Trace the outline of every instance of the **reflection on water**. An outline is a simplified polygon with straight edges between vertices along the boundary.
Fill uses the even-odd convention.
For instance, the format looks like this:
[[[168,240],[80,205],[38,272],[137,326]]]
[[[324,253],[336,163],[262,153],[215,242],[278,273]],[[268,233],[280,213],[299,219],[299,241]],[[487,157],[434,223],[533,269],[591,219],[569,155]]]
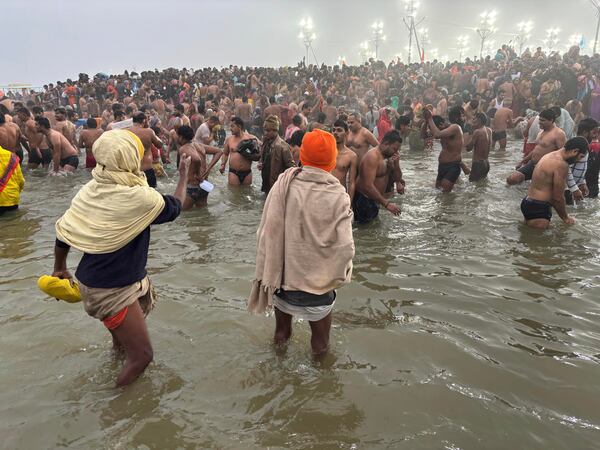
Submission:
[[[589,201],[572,211],[579,223],[566,228],[555,215],[552,229],[541,233],[522,226],[519,206],[527,186],[508,188],[503,181],[519,156],[516,152],[492,155],[490,179],[474,185],[462,178],[453,193],[444,196],[432,188],[436,174],[435,153],[403,153],[401,158],[408,191],[398,200],[403,212],[399,218],[382,211],[375,223],[354,228],[356,253],[353,283],[338,292],[331,339],[332,353],[319,365],[310,356],[310,330],[306,323],[296,323],[289,349],[279,356],[272,347],[273,317],[248,317],[243,306],[254,271],[255,235],[264,201],[257,176],[253,187],[227,189],[225,176],[215,174],[208,209],[190,211],[173,223],[153,227],[148,269],[160,295],[159,305],[148,321],[156,359],[142,378],[126,390],[112,388],[119,364],[110,350],[110,338],[100,324],[86,316],[81,306],[42,298],[35,285],[38,276],[51,271],[55,222],[79,188],[90,178],[86,171],[61,179],[46,177],[42,171],[26,172],[27,184],[20,212],[1,218],[0,328],[2,332],[0,375],[0,431],[5,448],[408,448],[595,448],[600,427],[600,389],[597,382],[600,347],[598,292],[600,276],[600,201]],[[173,192],[176,178],[172,169],[171,178],[158,182],[162,192]],[[73,269],[81,255],[72,251],[68,263]]]

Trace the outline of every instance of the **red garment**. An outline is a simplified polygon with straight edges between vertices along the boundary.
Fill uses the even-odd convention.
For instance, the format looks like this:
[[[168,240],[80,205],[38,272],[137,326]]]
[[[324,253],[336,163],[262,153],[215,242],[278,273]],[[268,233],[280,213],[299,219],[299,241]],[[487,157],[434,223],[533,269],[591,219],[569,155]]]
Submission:
[[[598,141],[593,141],[593,142],[589,144],[589,151],[592,153],[600,153],[600,142]]]
[[[528,139],[526,137],[524,140],[523,153],[525,157],[535,149],[536,145],[535,143],[528,143]]]
[[[124,321],[128,312],[128,306],[127,306],[113,316],[103,320],[104,325],[110,330],[113,330],[119,327]]]
[[[386,109],[382,109],[380,113],[380,117],[377,124],[378,135],[378,139],[381,144],[383,138],[392,128],[392,124],[390,120]]]
[[[93,155],[87,154],[86,157],[86,168],[90,169],[95,167],[96,165],[96,161]]]

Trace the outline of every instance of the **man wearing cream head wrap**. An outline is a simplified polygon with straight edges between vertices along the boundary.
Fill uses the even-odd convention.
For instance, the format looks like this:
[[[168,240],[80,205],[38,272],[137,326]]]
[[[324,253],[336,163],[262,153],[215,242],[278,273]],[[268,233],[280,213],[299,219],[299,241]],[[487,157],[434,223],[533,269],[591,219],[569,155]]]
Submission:
[[[327,132],[317,129],[305,135],[299,152],[303,168],[290,168],[279,177],[270,191],[265,203],[261,221],[257,234],[258,239],[255,277],[248,303],[248,310],[253,313],[261,314],[271,307],[275,309],[276,327],[274,339],[277,346],[287,342],[291,335],[291,321],[293,316],[309,320],[312,332],[311,344],[314,355],[323,355],[328,350],[331,314],[336,296],[335,289],[350,282],[354,252],[352,232],[352,213],[349,196],[337,178],[330,173],[335,168],[337,153],[335,138]]]
[[[117,386],[129,384],[141,374],[153,358],[153,354],[144,318],[151,310],[155,301],[153,289],[145,270],[150,238],[150,225],[172,221],[179,215],[185,195],[190,158],[183,158],[179,168],[180,177],[174,196],[162,195],[149,186],[141,169],[144,148],[139,138],[128,130],[113,130],[104,133],[93,145],[92,152],[97,163],[92,172],[92,180],[82,187],[73,199],[70,207],[56,223],[55,262],[53,276],[72,279],[66,265],[67,256],[71,246],[84,253],[75,274],[78,281],[84,306],[88,314],[102,321],[112,334],[115,347],[120,347],[125,351],[126,359],[122,370],[117,379]]]

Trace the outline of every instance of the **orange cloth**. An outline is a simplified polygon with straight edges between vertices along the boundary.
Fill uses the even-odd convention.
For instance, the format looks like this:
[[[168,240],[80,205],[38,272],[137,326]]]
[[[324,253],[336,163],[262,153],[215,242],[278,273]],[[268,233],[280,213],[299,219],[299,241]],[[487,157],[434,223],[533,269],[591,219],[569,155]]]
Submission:
[[[113,330],[119,327],[124,321],[128,312],[128,305],[122,309],[116,314],[108,318],[103,320],[104,325],[110,330]]]
[[[302,141],[300,152],[300,160],[303,166],[309,166],[318,168],[330,173],[336,167],[337,151],[336,142],[333,135],[321,129],[315,129],[313,132],[306,133]]]

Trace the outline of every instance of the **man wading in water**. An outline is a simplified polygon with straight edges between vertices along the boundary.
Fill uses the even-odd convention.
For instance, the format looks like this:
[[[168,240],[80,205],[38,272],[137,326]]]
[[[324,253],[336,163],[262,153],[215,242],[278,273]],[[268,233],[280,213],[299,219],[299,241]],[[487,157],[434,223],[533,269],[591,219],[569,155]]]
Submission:
[[[330,173],[335,167],[337,153],[335,139],[331,134],[318,129],[305,135],[300,152],[301,168],[288,168],[277,180],[267,196],[260,225],[257,233],[258,239],[255,277],[248,303],[248,311],[262,315],[270,306],[275,308],[276,326],[274,340],[276,345],[281,346],[290,339],[292,331],[292,316],[308,320],[312,331],[311,343],[313,354],[319,357],[327,352],[332,318],[331,314],[336,297],[336,289],[350,282],[354,252],[352,232],[352,214],[349,197],[339,180]]]
[[[153,352],[144,318],[153,308],[155,301],[155,292],[145,270],[150,238],[150,225],[173,221],[180,213],[186,194],[187,175],[190,164],[190,157],[183,157],[179,169],[179,179],[174,196],[162,195],[149,186],[141,166],[144,155],[144,147],[139,138],[127,130],[106,131],[94,144],[94,156],[98,165],[92,171],[93,179],[82,188],[73,199],[70,207],[56,223],[55,259],[53,276],[64,279],[72,278],[65,264],[71,245],[84,253],[75,274],[78,281],[85,310],[89,315],[102,321],[112,335],[115,348],[124,350],[126,358],[122,369],[117,379],[117,386],[127,385],[136,379],[153,359]]]
[[[527,195],[522,201],[521,208],[526,224],[532,228],[545,229],[549,227],[552,214],[551,209],[553,206],[562,220],[569,225],[575,224],[575,220],[567,214],[564,193],[569,166],[584,158],[588,154],[589,148],[588,143],[584,137],[575,137],[566,142],[564,148],[554,151],[543,156],[535,166]]]

